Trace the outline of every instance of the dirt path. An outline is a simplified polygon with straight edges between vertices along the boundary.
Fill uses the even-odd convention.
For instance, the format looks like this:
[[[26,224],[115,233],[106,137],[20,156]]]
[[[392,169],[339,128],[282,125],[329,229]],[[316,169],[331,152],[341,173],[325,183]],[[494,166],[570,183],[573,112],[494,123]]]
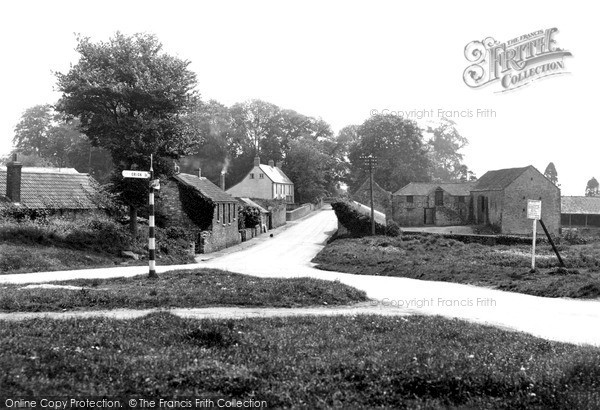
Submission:
[[[152,313],[161,312],[167,312],[184,318],[203,319],[231,319],[304,316],[349,316],[363,314],[370,314],[384,316],[406,316],[415,312],[392,307],[385,307],[367,302],[348,306],[324,307],[280,308],[219,307],[199,308],[146,309],[142,310],[121,309],[90,311],[44,312],[30,312],[0,313],[0,320],[9,320],[14,321],[44,318],[51,319],[75,319],[101,317],[124,320],[142,317]]]

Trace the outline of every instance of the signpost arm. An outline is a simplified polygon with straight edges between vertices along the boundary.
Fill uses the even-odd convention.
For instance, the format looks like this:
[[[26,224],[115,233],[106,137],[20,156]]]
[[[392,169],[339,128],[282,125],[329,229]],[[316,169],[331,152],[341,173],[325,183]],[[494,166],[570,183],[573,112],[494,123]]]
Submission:
[[[148,246],[149,254],[149,278],[157,278],[155,267],[155,218],[154,195],[154,188],[152,182],[154,178],[153,167],[153,157],[151,153],[150,160],[150,173],[149,196],[149,242]]]

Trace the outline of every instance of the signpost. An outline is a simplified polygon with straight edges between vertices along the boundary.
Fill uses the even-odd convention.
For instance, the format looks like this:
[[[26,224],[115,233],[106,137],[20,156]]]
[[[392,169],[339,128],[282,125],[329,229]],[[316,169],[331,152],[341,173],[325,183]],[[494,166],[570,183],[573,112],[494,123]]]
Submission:
[[[125,178],[149,179],[149,241],[148,245],[149,257],[149,278],[157,278],[155,267],[155,220],[154,197],[154,189],[160,189],[160,184],[158,179],[154,179],[153,164],[153,156],[151,153],[150,160],[150,171],[123,170],[121,175]]]
[[[527,205],[527,218],[533,220],[533,226],[532,249],[532,255],[531,270],[535,272],[535,256],[536,238],[537,234],[536,231],[537,227],[537,223],[541,218],[541,207],[542,203],[541,200],[528,200]]]

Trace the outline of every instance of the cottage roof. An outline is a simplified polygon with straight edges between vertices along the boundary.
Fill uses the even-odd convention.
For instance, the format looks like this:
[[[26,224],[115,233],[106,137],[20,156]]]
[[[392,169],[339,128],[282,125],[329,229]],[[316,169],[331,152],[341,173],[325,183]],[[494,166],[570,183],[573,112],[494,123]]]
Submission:
[[[174,177],[178,182],[195,189],[201,196],[214,202],[237,202],[235,198],[221,189],[206,178],[184,173],[180,173],[174,176]]]
[[[106,199],[98,195],[100,191],[100,186],[90,175],[81,173],[71,168],[33,168],[23,167],[21,174],[21,204],[29,208],[38,209],[101,209],[106,207]],[[7,174],[5,166],[0,172],[0,197],[4,198],[0,203],[0,207],[12,203],[4,196],[6,192],[6,180]]]
[[[407,196],[427,196],[434,190],[440,188],[449,194],[455,196],[469,196],[472,189],[476,182],[477,181],[472,181],[468,182],[444,183],[422,182],[412,182],[395,192],[394,195]]]
[[[290,184],[294,184],[285,174],[281,169],[275,166],[271,166],[264,164],[260,164],[259,167],[262,172],[273,182],[275,183]]]
[[[239,201],[244,204],[248,206],[257,208],[260,212],[266,214],[270,212],[260,205],[249,198],[238,198]]]
[[[504,190],[507,187],[525,171],[533,166],[527,166],[528,167],[502,169],[490,171],[486,172],[477,182],[472,191]]]
[[[561,199],[561,214],[600,214],[600,197],[574,196],[562,196]]]

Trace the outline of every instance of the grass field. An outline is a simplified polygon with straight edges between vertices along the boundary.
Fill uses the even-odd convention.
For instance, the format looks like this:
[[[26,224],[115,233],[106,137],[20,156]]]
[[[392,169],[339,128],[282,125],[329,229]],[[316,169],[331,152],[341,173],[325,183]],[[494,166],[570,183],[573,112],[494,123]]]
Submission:
[[[174,271],[161,274],[158,280],[148,279],[145,275],[125,278],[74,280],[54,283],[81,288],[77,290],[58,288],[49,289],[39,288],[28,288],[21,285],[8,285],[0,286],[0,312],[29,311],[91,310],[124,308],[133,309],[180,307],[189,308],[216,306],[291,307],[323,305],[341,305],[367,301],[366,293],[340,283],[307,278],[284,279],[260,278],[208,269]]]
[[[104,267],[119,265],[136,265],[147,264],[147,228],[140,226],[138,238],[133,239],[125,226],[121,225],[107,217],[99,216],[89,216],[73,220],[58,218],[51,218],[38,221],[25,221],[3,220],[0,224],[0,274],[76,269],[81,268]],[[181,264],[193,262],[193,257],[188,254],[189,243],[178,230],[157,228],[157,260],[164,264]],[[121,257],[122,250],[130,250],[140,255],[140,261]]]
[[[346,272],[355,274],[396,276],[427,280],[463,283],[547,297],[600,298],[600,242],[578,245],[560,245],[561,254],[569,269],[558,269],[557,259],[548,244],[538,245],[536,264],[538,272],[530,273],[531,260],[530,245],[508,246],[490,246],[473,243],[468,244],[434,235],[422,235],[392,238],[380,236],[351,239],[338,239],[327,245],[313,260],[320,269]]]
[[[3,323],[0,335],[0,396],[123,396],[144,397],[219,396],[227,398],[266,400],[271,407],[321,408],[328,407],[351,408],[539,408],[584,409],[600,408],[600,349],[550,342],[526,335],[443,318],[415,316],[398,318],[365,316],[349,317],[313,317],[217,321],[182,319],[163,312],[134,320],[120,321],[103,318],[71,320],[36,320]]]

